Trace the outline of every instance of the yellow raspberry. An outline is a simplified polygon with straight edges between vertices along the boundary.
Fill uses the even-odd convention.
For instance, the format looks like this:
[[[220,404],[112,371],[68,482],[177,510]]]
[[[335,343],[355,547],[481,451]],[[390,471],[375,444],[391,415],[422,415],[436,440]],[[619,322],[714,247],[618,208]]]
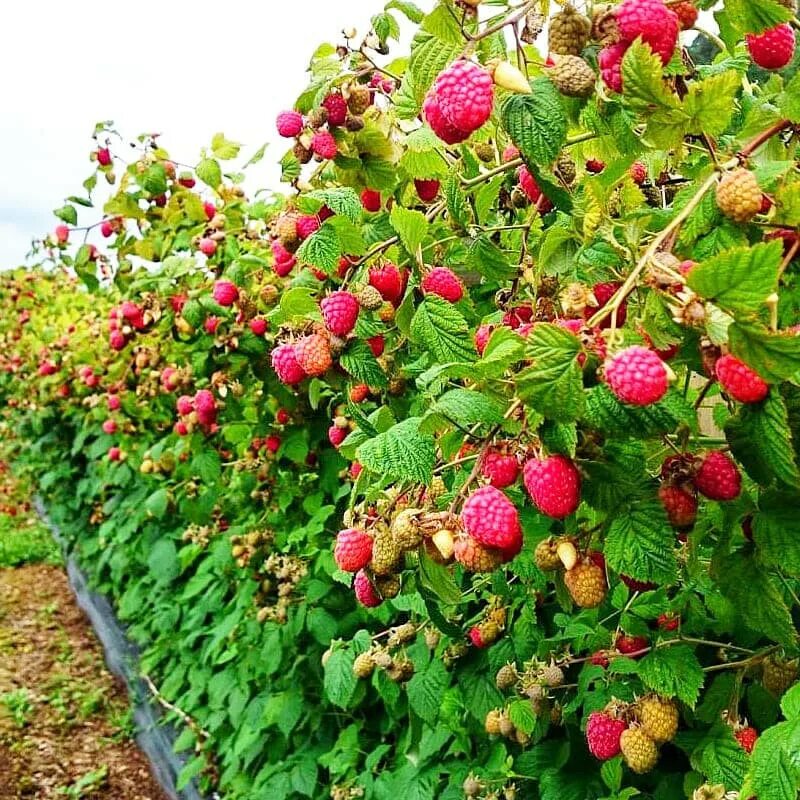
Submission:
[[[659,754],[655,743],[641,728],[633,727],[624,731],[620,738],[620,745],[625,762],[632,771],[638,774],[643,774],[651,771],[658,761]]]
[[[716,195],[717,205],[724,215],[737,222],[744,223],[748,222],[759,213],[762,205],[762,192],[754,174],[745,168],[738,168],[725,175],[718,185]]]
[[[577,565],[565,573],[565,583],[575,603],[582,608],[594,608],[600,605],[606,597],[607,589],[605,575],[602,569],[590,561],[586,561]]]
[[[655,742],[661,744],[672,740],[677,733],[679,721],[679,713],[677,708],[671,700],[654,695],[649,695],[640,701],[637,708],[637,716],[641,726],[641,730]]]

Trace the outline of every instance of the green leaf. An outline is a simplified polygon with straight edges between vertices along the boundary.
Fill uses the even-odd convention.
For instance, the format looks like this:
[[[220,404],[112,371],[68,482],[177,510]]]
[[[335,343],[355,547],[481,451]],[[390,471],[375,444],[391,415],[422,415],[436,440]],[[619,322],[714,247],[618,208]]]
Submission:
[[[760,325],[747,325],[740,323],[734,323],[728,328],[729,344],[732,352],[760,375],[766,382],[777,383],[788,379],[797,384],[800,375],[800,337],[793,334],[775,333]]]
[[[790,121],[795,124],[800,122],[800,73],[795,73],[791,80],[786,84],[784,92],[781,96],[780,101],[781,114]]]
[[[415,674],[408,683],[406,688],[410,707],[421,719],[431,725],[435,724],[439,714],[445,690],[450,682],[450,676],[442,661],[438,659],[432,659],[424,670]]]
[[[741,786],[747,769],[748,759],[747,755],[735,739],[730,725],[718,722],[701,740],[691,754],[691,764],[698,771],[705,775],[710,783],[721,783],[727,786]]]
[[[446,42],[439,37],[420,30],[414,37],[408,71],[404,83],[409,82],[418,108],[420,107],[425,96],[435,79],[445,66],[457,57],[464,47],[461,43]]]
[[[452,173],[448,177],[444,184],[443,192],[447,206],[448,212],[454,221],[464,229],[472,222],[470,208],[461,187],[459,176],[457,173]]]
[[[651,48],[639,39],[631,44],[625,53],[622,63],[622,73],[625,103],[634,110],[651,112],[655,109],[664,108],[679,112],[680,106],[679,98],[669,89],[663,77],[663,66],[660,58],[654,54]]]
[[[507,710],[511,721],[517,729],[528,735],[534,731],[537,723],[537,717],[533,710],[530,700],[524,699],[519,699],[510,703]]]
[[[438,296],[430,295],[423,300],[410,323],[410,337],[414,342],[423,346],[440,362],[445,363],[461,361],[470,362],[475,360],[475,353],[469,342],[467,321],[454,306]]]
[[[503,251],[486,235],[482,235],[470,241],[468,248],[468,265],[473,269],[488,279],[499,282],[509,279],[515,274],[518,268],[510,263],[509,259]]]
[[[216,191],[222,182],[222,172],[218,161],[210,158],[205,158],[200,161],[195,169],[197,175],[207,186]]]
[[[78,216],[76,208],[72,205],[66,204],[64,206],[54,211],[55,216],[67,224],[75,226],[78,222]]]
[[[371,387],[385,387],[388,382],[386,375],[366,342],[355,340],[340,357],[340,365],[360,383],[364,383]]]
[[[725,10],[729,21],[735,25],[738,32],[743,35],[749,33],[758,34],[781,23],[792,21],[793,15],[791,10],[775,0],[725,0]]]
[[[395,425],[387,431],[368,441],[359,447],[357,453],[359,462],[367,469],[376,474],[386,476],[394,480],[408,480],[419,483],[428,483],[432,478],[435,459],[435,443],[433,437],[419,433],[420,417],[411,417]]]
[[[788,721],[797,721],[800,717],[800,683],[797,683],[785,693],[781,700],[780,709]]]
[[[567,139],[567,120],[560,94],[548,78],[537,78],[531,83],[532,95],[513,94],[504,103],[502,109],[503,125],[525,161],[530,164],[549,165],[555,160]]]
[[[713,302],[722,309],[734,315],[750,315],[762,309],[768,296],[777,290],[778,273],[782,258],[782,243],[777,241],[760,243],[750,247],[727,250],[693,268],[687,279],[688,285],[702,297]]]
[[[406,209],[395,203],[390,214],[390,221],[392,226],[397,233],[403,245],[410,255],[414,255],[424,240],[428,230],[428,223],[424,214],[418,211]]]
[[[223,133],[219,132],[213,135],[211,146],[212,151],[215,157],[221,160],[230,160],[237,157],[241,148],[241,144],[226,139]]]
[[[359,197],[355,190],[349,186],[327,189],[319,189],[308,193],[306,197],[319,201],[322,206],[326,206],[337,215],[348,219],[355,224],[361,223],[362,209]]]
[[[511,366],[522,359],[524,355],[525,345],[524,340],[512,330],[505,326],[498,326],[491,334],[481,359],[475,363],[474,368],[481,376],[492,377],[501,375]]]
[[[675,697],[693,708],[697,700],[704,681],[704,672],[693,650],[688,645],[675,645],[677,646],[656,648],[641,659],[638,672],[640,678],[647,687],[666,697]]]
[[[221,460],[217,451],[208,449],[198,452],[192,460],[192,469],[205,483],[210,484],[220,479],[221,472]]]
[[[416,24],[420,23],[423,19],[425,15],[423,11],[414,3],[409,0],[391,0],[386,6],[387,10],[392,9],[396,9],[400,11],[412,22]]]
[[[160,583],[167,583],[175,579],[180,573],[180,564],[178,559],[177,550],[173,541],[167,538],[161,538],[153,546],[147,561],[149,570],[153,577]]]
[[[324,685],[325,693],[332,704],[344,709],[348,708],[357,687],[357,679],[353,673],[354,654],[349,648],[347,649],[335,649],[324,665]]]
[[[763,732],[757,741],[752,754],[752,762],[750,776],[752,787],[760,800],[796,800],[800,786],[800,767],[797,756],[800,751],[800,719],[782,723]]]
[[[725,131],[735,110],[735,98],[741,88],[741,75],[733,69],[689,84],[689,91],[683,102],[685,112],[689,118],[687,125],[687,133],[699,135],[704,133],[711,136],[717,136]]]
[[[675,553],[675,534],[660,503],[651,502],[636,504],[613,519],[606,537],[604,551],[609,566],[617,572],[640,581],[650,581],[660,584],[670,584],[677,578],[677,563]]]
[[[533,361],[533,365],[519,374],[516,379],[518,396],[545,416],[556,421],[567,422],[577,419],[583,413],[584,403],[582,372],[577,357],[581,349],[580,340],[572,333],[554,324],[542,323],[536,325],[528,338],[526,355]]]
[[[458,605],[461,601],[461,592],[453,577],[452,572],[445,566],[434,561],[428,554],[425,548],[421,548],[419,562],[420,570],[420,580],[423,587],[439,598],[443,604],[453,606]]]
[[[605,785],[613,792],[618,792],[621,787],[623,771],[622,764],[622,757],[617,757],[603,762],[601,769],[601,777]]]
[[[789,497],[784,505],[778,499],[764,496],[761,510],[753,517],[753,533],[760,560],[768,567],[777,568],[795,577],[800,577],[800,518],[797,513],[796,505],[792,504],[795,496]]]
[[[432,416],[438,416],[457,423],[462,426],[471,426],[479,423],[490,424],[500,424],[503,420],[504,409],[494,400],[479,392],[467,389],[455,388],[444,394],[431,406],[426,415],[426,420]]]
[[[335,227],[329,224],[329,219],[313,234],[303,241],[297,251],[296,256],[299,262],[316,267],[330,275],[338,267],[338,263],[343,251],[340,245],[339,238]]]
[[[163,517],[167,510],[168,504],[168,494],[166,488],[162,487],[151,494],[145,502],[145,510],[151,515],[159,519]]]

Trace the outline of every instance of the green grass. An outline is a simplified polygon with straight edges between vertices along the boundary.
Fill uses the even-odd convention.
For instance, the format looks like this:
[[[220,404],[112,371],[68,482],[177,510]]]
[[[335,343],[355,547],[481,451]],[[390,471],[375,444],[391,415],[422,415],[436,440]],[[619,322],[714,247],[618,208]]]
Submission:
[[[58,546],[45,526],[33,517],[14,517],[0,513],[0,567],[14,567],[30,563],[62,564],[61,554]]]

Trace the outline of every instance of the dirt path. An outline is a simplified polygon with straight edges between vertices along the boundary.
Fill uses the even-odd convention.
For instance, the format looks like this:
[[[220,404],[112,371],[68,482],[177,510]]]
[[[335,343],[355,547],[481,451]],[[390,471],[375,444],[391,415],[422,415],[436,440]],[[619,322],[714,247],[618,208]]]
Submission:
[[[150,774],[148,764],[132,740],[127,697],[123,687],[109,674],[103,663],[101,649],[69,589],[63,569],[41,564],[0,570],[0,800],[43,800],[53,798],[72,800],[166,800],[164,795]]]

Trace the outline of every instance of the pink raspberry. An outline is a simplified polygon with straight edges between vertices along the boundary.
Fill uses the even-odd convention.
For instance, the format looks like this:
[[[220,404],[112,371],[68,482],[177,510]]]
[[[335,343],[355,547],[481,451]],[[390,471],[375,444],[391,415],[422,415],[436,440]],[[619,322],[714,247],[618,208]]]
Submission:
[[[621,402],[632,405],[643,406],[655,403],[663,397],[668,387],[668,375],[665,365],[654,352],[638,345],[634,345],[621,351],[605,364],[605,378],[612,391]]]
[[[425,119],[433,131],[441,140],[450,145],[457,144],[466,140],[472,134],[455,127],[447,120],[441,110],[438,98],[433,89],[431,89],[424,102],[423,107],[423,112]]]
[[[108,419],[103,422],[102,427],[103,432],[107,434],[114,434],[117,430],[117,423],[112,419]]]
[[[794,56],[795,44],[795,35],[790,23],[782,23],[757,35],[749,33],[746,37],[747,48],[755,64],[764,69],[771,70],[781,69],[789,64]]]
[[[619,93],[623,92],[623,83],[621,69],[623,58],[629,46],[628,42],[620,42],[603,48],[598,55],[598,65],[600,69],[602,79],[610,90]]]
[[[406,274],[401,272],[398,267],[391,263],[387,263],[378,267],[372,267],[369,271],[368,281],[371,286],[378,290],[384,300],[396,304],[402,297],[405,290],[406,280]]]
[[[120,330],[114,330],[110,333],[109,342],[111,348],[116,351],[121,351],[127,344],[127,338]]]
[[[319,229],[321,224],[319,218],[315,215],[303,215],[298,218],[296,224],[297,235],[301,240],[305,240]]]
[[[257,336],[263,336],[268,327],[267,320],[261,317],[250,320],[249,325],[251,332]]]
[[[666,484],[660,487],[658,495],[661,501],[671,525],[678,530],[684,530],[692,527],[696,520],[698,504],[695,496],[680,486],[674,486]]]
[[[769,392],[769,386],[757,373],[736,357],[729,354],[718,359],[715,365],[715,374],[724,392],[737,401],[744,403],[756,403],[762,401]]]
[[[592,712],[587,720],[586,734],[587,744],[590,751],[597,759],[607,760],[615,757],[621,753],[620,739],[627,726],[623,720],[617,719],[603,712]]]
[[[273,349],[271,356],[271,363],[278,377],[284,384],[293,385],[300,383],[306,377],[306,373],[298,363],[295,354],[293,345],[286,343],[279,345]]]
[[[660,0],[625,0],[616,10],[616,18],[621,38],[625,42],[631,43],[640,37],[661,59],[665,66],[671,59],[677,43],[679,31],[679,21],[677,15],[673,12]]]
[[[111,447],[108,451],[108,459],[115,462],[121,460],[122,452],[119,447]]]
[[[428,180],[424,179],[415,179],[414,183],[418,196],[422,202],[432,202],[438,195],[440,187],[440,181],[433,179]]]
[[[100,228],[101,235],[105,238],[109,238],[114,232],[114,228],[111,221],[107,219],[102,221]]]
[[[381,210],[382,204],[381,192],[365,188],[361,194],[361,202],[364,209],[370,213],[375,213]]]
[[[631,178],[636,185],[641,185],[646,181],[648,173],[646,165],[639,161],[635,161],[630,167],[629,172]]]
[[[439,296],[451,303],[455,303],[462,299],[464,291],[463,285],[458,277],[449,269],[445,267],[435,267],[426,274],[422,281],[421,287],[424,294],[434,294]]]
[[[205,332],[212,335],[215,334],[218,328],[221,321],[220,317],[212,315],[206,318],[204,322],[204,328]]]
[[[537,204],[541,213],[546,213],[552,210],[553,206],[550,200],[544,196],[534,177],[528,168],[523,165],[518,170],[518,177],[520,185],[530,202],[535,205]]]
[[[437,97],[442,114],[454,128],[471,133],[481,127],[491,116],[494,100],[494,83],[486,69],[469,60],[458,60],[441,72],[435,81],[433,89]]]
[[[121,401],[119,395],[113,394],[107,396],[107,405],[109,410],[113,411],[118,410],[121,406]]]
[[[203,205],[204,212],[208,220],[213,219],[217,212],[216,206],[211,201],[205,201]]]
[[[521,531],[517,509],[511,501],[499,490],[492,486],[484,486],[472,493],[465,502],[461,514],[461,521],[467,533],[481,544],[504,551],[509,551],[519,546]]]
[[[599,174],[605,169],[606,165],[603,161],[596,159],[588,159],[585,164],[586,171],[592,174]]]
[[[517,459],[512,455],[500,452],[488,452],[483,459],[482,468],[482,472],[483,476],[489,479],[492,486],[499,489],[505,488],[513,484],[518,479],[520,468]]]
[[[198,248],[205,256],[209,257],[213,256],[217,248],[217,242],[209,237],[202,237],[198,244]]]
[[[484,352],[494,329],[493,325],[484,324],[479,327],[475,333],[474,340],[476,350],[479,355],[483,355]]]
[[[338,147],[334,137],[329,131],[318,131],[313,137],[311,144],[311,148],[315,155],[323,159],[334,159],[338,153]]]
[[[330,426],[328,432],[328,437],[332,446],[339,447],[346,438],[347,438],[348,432],[346,428],[342,428],[334,424],[335,425]]]
[[[178,412],[182,417],[192,413],[194,410],[194,399],[186,394],[178,398],[176,402],[176,407]]]
[[[213,289],[213,298],[220,306],[228,307],[234,304],[238,299],[239,295],[238,288],[231,281],[221,280],[215,282]]]
[[[319,376],[325,373],[332,365],[332,357],[328,338],[320,334],[314,333],[297,340],[294,346],[294,354],[298,364],[307,375],[314,376]]]
[[[492,641],[486,641],[484,638],[482,629],[480,625],[473,625],[468,632],[468,637],[472,645],[479,649],[484,649],[488,647],[492,644]]]
[[[523,473],[524,484],[535,506],[542,514],[558,519],[565,517],[573,513],[580,505],[581,481],[580,473],[574,463],[566,456],[555,454],[542,459],[530,459],[525,463]]]
[[[69,226],[62,224],[56,226],[55,230],[55,234],[56,238],[58,244],[62,245],[67,243],[70,235],[70,231]]]
[[[584,311],[584,317],[587,321],[597,310],[604,308],[622,285],[622,283],[617,281],[596,283],[592,288],[592,293],[597,301],[597,307],[592,307],[588,306]],[[627,302],[624,300],[617,310],[616,322],[618,327],[623,326],[627,318]],[[604,318],[599,327],[605,329],[610,327],[611,323],[611,316]]]
[[[726,453],[719,451],[712,451],[706,455],[694,478],[694,486],[706,497],[713,500],[724,501],[732,500],[739,496],[741,489],[741,475],[735,463]]]
[[[287,251],[279,240],[274,240],[271,244],[271,248],[274,260],[274,267],[277,274],[282,277],[288,274],[296,264],[296,260],[295,256]]]
[[[520,152],[518,148],[513,144],[508,144],[504,149],[502,153],[502,162],[507,163],[516,159],[520,157]]]
[[[345,124],[348,112],[347,103],[341,94],[335,93],[331,93],[323,100],[322,105],[328,112],[327,122],[331,126],[337,127]]]
[[[334,558],[339,569],[349,572],[357,572],[369,564],[372,556],[373,539],[365,531],[349,528],[340,531],[337,535],[334,550]]]
[[[334,335],[342,337],[350,333],[355,326],[359,313],[360,307],[357,299],[351,292],[339,290],[332,293],[321,301],[320,305],[323,319],[326,326]]]
[[[103,167],[109,166],[112,162],[112,157],[110,151],[107,147],[101,147],[96,151],[96,155],[97,159],[99,165]]]
[[[368,608],[378,607],[382,602],[382,599],[366,572],[362,569],[355,574],[353,587],[356,598],[362,605]]]

